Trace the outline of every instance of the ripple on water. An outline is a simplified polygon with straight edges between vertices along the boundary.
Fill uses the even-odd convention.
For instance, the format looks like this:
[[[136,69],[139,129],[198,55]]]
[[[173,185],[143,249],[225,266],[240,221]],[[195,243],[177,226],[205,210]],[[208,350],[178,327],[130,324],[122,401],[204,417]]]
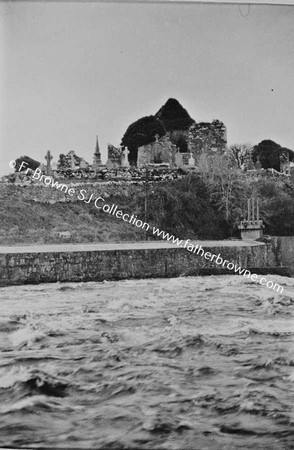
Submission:
[[[280,296],[261,286],[249,284],[240,276],[223,276],[94,283],[63,283],[5,288],[0,305],[0,348],[3,357],[0,366],[0,445],[16,447],[124,448],[225,449],[290,449],[294,438],[293,389],[293,336],[294,280],[273,275],[272,280],[285,286],[288,295]]]

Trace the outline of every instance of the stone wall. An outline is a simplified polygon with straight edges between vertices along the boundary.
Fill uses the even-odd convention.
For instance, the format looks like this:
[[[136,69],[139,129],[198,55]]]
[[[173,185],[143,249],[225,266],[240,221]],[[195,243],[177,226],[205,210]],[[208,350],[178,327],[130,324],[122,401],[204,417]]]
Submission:
[[[197,161],[201,153],[212,154],[219,151],[224,152],[226,148],[227,142],[227,131],[225,126],[220,120],[215,120],[210,123],[200,122],[202,123],[196,123],[190,127],[189,132],[188,146],[189,152],[192,152],[195,159]]]
[[[72,183],[68,183],[68,189],[72,188],[71,195],[70,194],[50,186],[46,186],[41,182],[36,181],[32,184],[27,186],[23,186],[0,184],[0,198],[8,198],[12,200],[16,197],[26,200],[42,203],[54,204],[57,203],[73,202],[79,200],[83,200],[83,195],[86,202],[86,196],[90,196],[92,193],[96,196],[102,196],[106,199],[110,197],[129,197],[140,191],[142,191],[144,182],[143,181],[135,182],[114,182]]]
[[[177,143],[180,141],[178,140],[185,140],[188,144],[189,132],[188,130],[173,130],[171,131],[167,131],[166,134],[168,136],[172,143],[176,145],[177,147]]]
[[[178,247],[162,248],[143,248],[135,249],[126,245],[123,249],[111,250],[57,251],[34,252],[33,246],[30,251],[23,250],[17,253],[0,253],[0,286],[24,284],[31,284],[64,281],[65,282],[115,280],[122,279],[188,276],[206,274],[218,274],[222,273],[233,274],[233,271],[226,270],[200,255],[192,254],[186,250]],[[205,251],[216,254],[220,254],[222,258],[232,262],[238,263],[241,267],[248,268],[254,273],[259,272],[269,273],[270,269],[277,266],[276,256],[270,245],[223,247],[203,247]]]
[[[214,120],[210,123],[194,123],[187,131],[177,130],[169,132],[158,140],[147,145],[139,147],[138,151],[137,166],[139,167],[143,167],[147,164],[156,162],[169,163],[172,167],[177,166],[175,159],[177,148],[175,144],[180,138],[184,139],[187,143],[187,151],[182,153],[184,155],[189,154],[188,158],[184,157],[183,166],[188,164],[187,160],[190,156],[191,152],[196,162],[197,162],[201,153],[212,154],[216,152],[224,152],[227,145],[227,131],[225,125],[220,120]]]
[[[106,164],[106,168],[109,169],[116,169],[120,167],[121,167],[122,156],[123,156],[121,148],[117,148],[111,144],[108,144],[108,158]]]
[[[175,156],[177,149],[175,145],[171,141],[168,136],[165,135],[159,139],[156,139],[156,141],[138,148],[137,167],[143,167],[147,164],[152,163],[168,163],[171,167],[175,167]]]

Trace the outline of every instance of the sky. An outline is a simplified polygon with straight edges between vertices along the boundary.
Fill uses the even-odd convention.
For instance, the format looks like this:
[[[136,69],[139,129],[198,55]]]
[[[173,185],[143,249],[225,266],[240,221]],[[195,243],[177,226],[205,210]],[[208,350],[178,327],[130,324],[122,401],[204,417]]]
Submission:
[[[264,139],[271,139],[283,146],[294,149],[294,6],[163,3],[156,3],[5,2],[0,4],[0,176],[11,172],[9,161],[25,154],[42,162],[49,148],[56,163],[60,154],[72,150],[92,164],[96,138],[98,134],[103,163],[107,162],[107,143],[118,146],[128,126],[141,117],[153,114],[171,97],[176,98],[196,122],[218,119],[224,122],[228,131],[228,144],[243,143],[257,144]]]

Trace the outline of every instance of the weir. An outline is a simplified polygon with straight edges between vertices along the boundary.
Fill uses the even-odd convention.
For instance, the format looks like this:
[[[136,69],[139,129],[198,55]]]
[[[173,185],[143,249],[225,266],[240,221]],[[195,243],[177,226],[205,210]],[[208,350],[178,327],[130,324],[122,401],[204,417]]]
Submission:
[[[167,242],[155,241],[149,242],[98,244],[65,244],[36,246],[0,247],[0,286],[57,282],[72,282],[151,278],[156,278],[205,275],[234,274],[234,270],[229,270],[199,255],[190,252],[185,249]],[[294,275],[294,237],[272,238],[271,242],[267,244],[253,241],[190,241],[195,245],[201,245],[205,251],[218,255],[225,259],[257,274],[265,274],[276,273],[287,276]],[[287,252],[287,239],[292,241],[291,253]]]

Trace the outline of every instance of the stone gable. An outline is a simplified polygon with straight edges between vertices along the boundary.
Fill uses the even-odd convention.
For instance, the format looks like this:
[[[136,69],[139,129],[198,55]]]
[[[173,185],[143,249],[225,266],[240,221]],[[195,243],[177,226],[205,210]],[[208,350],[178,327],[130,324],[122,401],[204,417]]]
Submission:
[[[191,151],[196,161],[202,153],[212,154],[216,152],[224,152],[226,148],[227,144],[227,131],[225,125],[220,120],[215,120],[210,123],[206,122],[196,123],[191,126],[189,130],[188,143],[188,148],[190,153]]]
[[[175,167],[175,156],[177,149],[175,145],[171,141],[168,136],[165,135],[159,139],[157,138],[155,142],[139,147],[138,151],[137,164],[138,167],[143,167],[147,164],[160,163],[168,163],[171,167]]]

